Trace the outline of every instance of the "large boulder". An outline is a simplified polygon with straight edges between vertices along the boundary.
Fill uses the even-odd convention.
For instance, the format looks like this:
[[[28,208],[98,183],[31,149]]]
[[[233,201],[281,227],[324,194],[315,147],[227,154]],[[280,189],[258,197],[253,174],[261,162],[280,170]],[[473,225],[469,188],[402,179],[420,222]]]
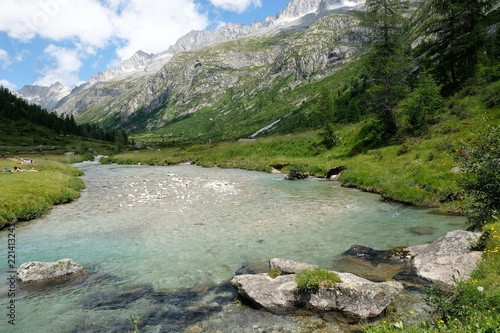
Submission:
[[[403,289],[403,284],[393,281],[376,283],[349,273],[337,273],[342,281],[329,288],[320,288],[314,291],[307,291],[299,289],[295,281],[296,274],[283,275],[273,278],[265,274],[235,276],[231,282],[241,296],[245,299],[272,312],[290,312],[301,308],[305,308],[317,311],[337,311],[356,320],[361,320],[378,316],[385,310],[391,301],[395,299]],[[284,267],[280,265],[276,266],[276,263],[286,263],[285,268],[292,263],[298,267],[312,266],[279,259],[273,259],[271,267]]]
[[[24,263],[17,269],[17,279],[25,283],[49,282],[49,281],[65,279],[70,277],[83,274],[85,271],[82,266],[71,259],[64,259],[54,262],[30,262]]]
[[[461,280],[467,278],[477,266],[480,261],[482,253],[479,251],[472,251],[470,247],[480,239],[482,233],[477,233],[460,230],[448,232],[449,233],[430,244],[408,247],[408,253],[413,259],[413,265],[418,276],[429,281],[450,285],[454,284],[455,280]]]
[[[231,284],[235,287],[240,295],[245,299],[250,301],[255,305],[266,309],[272,312],[287,312],[296,308],[297,304],[297,285],[295,282],[295,275],[284,275],[272,278],[266,273],[252,275],[248,274],[244,275],[237,275],[231,280]]]

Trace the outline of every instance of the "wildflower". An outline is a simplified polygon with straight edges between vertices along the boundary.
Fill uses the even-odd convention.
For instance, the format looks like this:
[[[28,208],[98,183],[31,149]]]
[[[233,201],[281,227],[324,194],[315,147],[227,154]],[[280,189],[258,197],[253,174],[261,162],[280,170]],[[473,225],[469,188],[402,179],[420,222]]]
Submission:
[[[479,292],[483,292],[484,288],[485,287],[479,286],[478,285],[477,289]]]
[[[413,315],[415,313],[413,312],[415,311],[411,310],[408,312]]]

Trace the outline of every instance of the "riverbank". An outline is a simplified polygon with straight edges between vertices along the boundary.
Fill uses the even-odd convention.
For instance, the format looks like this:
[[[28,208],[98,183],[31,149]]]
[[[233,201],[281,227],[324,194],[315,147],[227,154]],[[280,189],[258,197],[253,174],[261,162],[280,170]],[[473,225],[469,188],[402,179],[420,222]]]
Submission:
[[[85,184],[80,177],[84,172],[68,164],[79,161],[73,157],[53,156],[31,156],[26,157],[8,157],[0,160],[0,215],[0,229],[17,222],[35,219],[47,213],[55,205],[70,202],[80,197],[80,191],[85,188]]]

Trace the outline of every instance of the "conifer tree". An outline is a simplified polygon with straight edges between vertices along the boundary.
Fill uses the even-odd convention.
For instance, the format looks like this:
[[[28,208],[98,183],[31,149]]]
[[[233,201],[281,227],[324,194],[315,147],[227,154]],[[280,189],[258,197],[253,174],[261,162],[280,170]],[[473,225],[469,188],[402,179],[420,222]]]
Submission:
[[[370,52],[367,58],[367,68],[370,86],[368,90],[369,96],[368,108],[375,112],[380,120],[383,140],[389,139],[397,133],[397,125],[394,113],[394,109],[398,102],[404,97],[406,90],[405,78],[407,73],[408,62],[406,57],[402,39],[404,28],[404,22],[403,15],[408,7],[408,2],[399,0],[366,0],[367,12],[367,24],[371,31],[370,46]]]
[[[484,48],[486,33],[481,23],[484,19],[487,11],[493,6],[495,0],[431,0],[431,18],[425,28],[428,43],[427,58],[432,64],[436,76],[441,82],[452,90],[468,79],[474,77],[477,69],[479,52]]]

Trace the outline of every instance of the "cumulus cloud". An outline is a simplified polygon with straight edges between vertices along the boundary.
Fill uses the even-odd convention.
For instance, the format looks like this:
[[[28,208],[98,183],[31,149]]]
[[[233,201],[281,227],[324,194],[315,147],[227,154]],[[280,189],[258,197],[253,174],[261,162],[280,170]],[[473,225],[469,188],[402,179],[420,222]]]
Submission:
[[[262,0],[210,0],[211,3],[216,7],[222,8],[222,9],[239,13],[241,13],[248,9],[251,5],[258,7],[262,6]]]
[[[179,37],[193,29],[204,29],[208,24],[208,18],[192,0],[171,0],[167,1],[147,0],[36,0],[4,0],[0,17],[0,30],[7,32],[11,38],[25,42],[29,41],[37,36],[54,41],[76,40],[81,43],[100,48],[107,46],[111,42],[117,43],[119,48],[119,55],[123,58],[130,57],[135,51],[142,49],[147,52],[158,52],[163,51]]]
[[[7,32],[11,38],[26,42],[38,36],[56,41],[67,39],[76,38],[82,42],[102,47],[113,34],[113,26],[111,20],[111,12],[97,0],[25,0],[21,1],[13,0],[4,0],[0,17],[0,30]]]
[[[203,29],[209,24],[207,16],[200,13],[198,8],[193,1],[179,0],[160,1],[154,0],[130,0],[122,2],[115,0],[113,5],[120,9],[115,15],[116,31],[116,35],[125,43],[116,50],[121,60],[127,59],[138,50],[142,50],[149,53],[157,53],[165,50],[171,45],[181,36],[192,30],[198,30]]]
[[[14,84],[6,80],[2,79],[0,79],[0,85],[4,87],[5,88],[10,89],[8,90],[13,91],[17,90],[17,86]]]
[[[44,51],[44,55],[53,60],[49,65],[44,66],[38,73],[42,75],[35,81],[34,85],[49,86],[57,81],[67,86],[73,86],[83,83],[79,78],[78,74],[83,64],[81,58],[85,57],[85,53],[78,49],[71,49],[57,46],[51,43]]]

